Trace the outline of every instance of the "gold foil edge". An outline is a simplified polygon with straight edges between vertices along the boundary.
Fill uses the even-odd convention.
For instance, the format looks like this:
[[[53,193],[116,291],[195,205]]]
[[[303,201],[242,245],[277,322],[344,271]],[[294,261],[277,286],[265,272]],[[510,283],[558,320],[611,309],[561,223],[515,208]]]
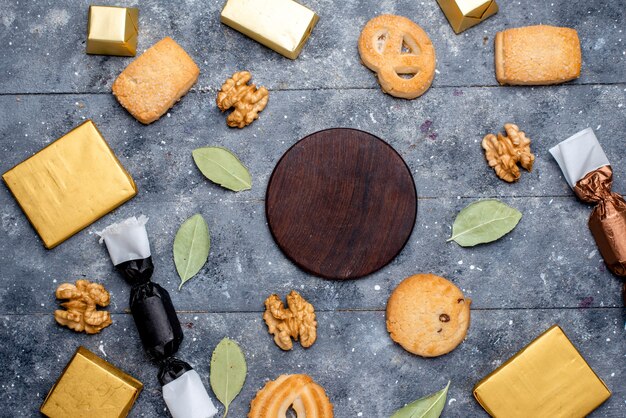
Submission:
[[[466,0],[436,0],[442,10],[454,32],[458,34],[480,23],[498,12],[499,8],[495,0],[486,0],[484,3],[484,10],[476,16],[473,15],[474,12],[482,7],[475,7],[474,9],[464,12],[461,6]]]
[[[119,159],[108,144],[95,124],[91,119],[89,119],[77,126],[39,150],[29,157],[16,164],[2,175],[3,180],[13,197],[33,228],[37,233],[42,241],[46,249],[52,249],[59,245],[99,219],[122,205],[137,195],[137,188],[135,183],[129,172],[124,168]],[[37,157],[39,153],[52,146],[59,140],[84,126],[89,123],[95,130],[100,137],[120,169],[128,180],[133,192],[132,194],[121,200],[116,204],[111,207],[109,211],[104,213],[100,216],[88,222],[83,226],[79,226],[66,233],[62,239],[51,241],[39,229],[20,199],[18,198],[6,177],[6,175],[14,170],[23,163]]]
[[[266,37],[263,33],[263,18],[252,18],[250,22],[243,18],[236,19],[237,8],[243,8],[245,5],[238,0],[227,0],[220,14],[220,21],[226,25],[234,29],[265,46],[286,57],[294,60],[298,57],[315,26],[319,20],[319,16],[312,10],[298,2],[291,0],[279,0],[269,1],[273,3],[271,7],[275,9],[269,11],[276,13],[280,8],[280,3],[292,3],[305,10],[311,15],[306,27],[303,31],[298,43],[294,45],[287,45],[278,41]],[[267,7],[263,12],[267,12]],[[262,29],[258,30],[260,26]]]
[[[498,367],[478,382],[473,389],[473,396],[480,405],[490,416],[495,417],[494,412],[484,404],[477,392],[478,388],[484,383],[488,381],[500,371],[510,364],[514,362],[522,353],[533,345],[543,337],[557,329],[562,334],[585,364],[607,391],[608,395],[599,405],[603,403],[613,394],[606,384],[591,367],[576,347],[567,336],[557,323],[546,330]]]
[[[133,7],[90,5],[88,11],[87,36],[85,53],[95,55],[128,56],[135,56],[138,38],[139,26],[139,8]],[[104,38],[104,39],[92,37],[92,8],[101,9],[119,9],[124,10],[124,34],[122,38],[118,39]],[[122,26],[121,22],[117,22],[118,28]]]
[[[101,358],[83,346],[79,346],[60,374],[58,378],[49,391],[40,407],[40,412],[45,415],[44,410],[47,403],[54,393],[54,391],[78,355],[83,357],[101,369],[121,380],[129,386],[135,389],[134,395],[123,410],[120,416],[124,417],[127,416],[130,410],[136,401],[143,388],[143,384],[135,378],[124,372],[112,364]]]

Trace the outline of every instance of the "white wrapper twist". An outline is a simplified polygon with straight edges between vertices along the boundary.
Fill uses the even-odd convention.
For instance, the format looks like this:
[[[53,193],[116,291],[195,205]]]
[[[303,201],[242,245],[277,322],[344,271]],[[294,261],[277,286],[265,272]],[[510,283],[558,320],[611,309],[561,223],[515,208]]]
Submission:
[[[96,233],[100,238],[99,243],[105,242],[111,259],[115,266],[127,261],[147,258],[151,256],[150,246],[145,226],[148,220],[146,216],[140,214],[139,218],[132,217],[120,222],[115,223]]]
[[[195,370],[189,370],[181,376],[162,387],[163,397],[168,408],[173,418],[210,418],[217,414],[217,410],[213,404],[199,376]]]
[[[593,128],[586,128],[558,144],[549,150],[557,162],[561,169],[566,180],[571,188],[575,187],[577,182],[586,176],[586,174],[599,168],[610,164],[592,129]]]

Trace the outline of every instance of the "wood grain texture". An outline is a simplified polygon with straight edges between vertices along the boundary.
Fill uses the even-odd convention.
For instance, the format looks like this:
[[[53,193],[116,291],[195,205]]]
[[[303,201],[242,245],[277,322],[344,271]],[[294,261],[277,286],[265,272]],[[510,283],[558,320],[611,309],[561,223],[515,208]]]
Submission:
[[[404,247],[414,226],[417,212],[417,194],[411,173],[401,156],[389,145],[373,135],[355,129],[335,128],[311,134],[297,143],[285,153],[278,163],[270,179],[267,190],[266,213],[272,235],[281,249],[292,261],[305,270],[319,276],[332,279],[347,279],[360,278],[378,270],[390,262]]]

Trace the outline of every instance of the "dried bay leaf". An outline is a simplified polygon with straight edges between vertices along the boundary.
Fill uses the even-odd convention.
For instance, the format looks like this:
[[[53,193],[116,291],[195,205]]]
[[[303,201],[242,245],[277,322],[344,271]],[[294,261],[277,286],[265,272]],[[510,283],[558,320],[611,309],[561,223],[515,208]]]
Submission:
[[[473,202],[458,213],[452,228],[452,237],[446,241],[456,241],[460,246],[467,247],[494,241],[505,235],[514,229],[522,217],[522,213],[516,209],[494,199]]]
[[[445,406],[448,390],[450,383],[449,381],[445,388],[435,393],[419,399],[410,403],[397,411],[390,418],[439,418]]]
[[[174,241],[173,249],[175,265],[181,280],[179,291],[185,282],[192,278],[203,266],[206,262],[208,258],[210,247],[210,237],[207,223],[200,214],[195,214],[183,223],[176,234]]]
[[[252,181],[251,176],[248,170],[232,152],[225,148],[219,147],[204,147],[195,149],[192,153],[194,161],[197,166],[205,177],[214,182],[226,188],[237,192],[239,191],[251,189]]]
[[[236,342],[225,337],[216,347],[212,355],[210,369],[210,381],[211,387],[218,400],[224,405],[225,409],[223,417],[227,416],[229,406],[232,401],[240,392],[246,379],[247,369],[245,358],[242,351]]]

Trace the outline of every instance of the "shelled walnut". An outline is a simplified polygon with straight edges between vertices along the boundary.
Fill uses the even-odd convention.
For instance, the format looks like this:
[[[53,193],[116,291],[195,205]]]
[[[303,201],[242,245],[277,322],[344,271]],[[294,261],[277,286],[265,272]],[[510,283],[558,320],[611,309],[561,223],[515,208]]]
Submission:
[[[60,324],[78,332],[84,331],[88,334],[93,334],[98,333],[104,328],[108,326],[112,323],[109,312],[105,311],[98,311],[97,306],[105,307],[109,305],[110,298],[109,294],[101,284],[92,283],[87,280],[78,280],[75,285],[70,283],[64,283],[58,286],[56,293],[56,299],[67,299],[69,300],[60,304],[67,310],[56,310],[54,315],[56,321]]]
[[[216,102],[219,109],[223,112],[234,107],[233,111],[227,118],[227,126],[242,128],[250,124],[259,117],[258,113],[262,111],[266,106],[269,98],[269,91],[264,87],[257,88],[255,84],[247,84],[251,78],[251,74],[246,71],[242,71],[236,73],[223,84],[217,96]]]
[[[309,303],[296,291],[292,290],[287,297],[287,308],[285,308],[279,296],[275,294],[270,295],[265,301],[265,305],[266,309],[263,318],[267,324],[269,333],[274,335],[274,341],[282,350],[291,350],[293,346],[292,340],[299,340],[301,345],[306,348],[311,346],[316,341],[316,329],[317,325],[314,307]]]
[[[482,141],[482,147],[485,151],[485,157],[488,162],[489,166],[493,168],[498,177],[508,182],[513,182],[518,180],[521,174],[518,166],[518,162],[524,169],[531,172],[535,157],[530,150],[530,138],[526,137],[525,133],[519,129],[517,125],[509,123],[504,125],[506,136],[498,133],[497,138],[494,134],[489,134],[484,137]]]

